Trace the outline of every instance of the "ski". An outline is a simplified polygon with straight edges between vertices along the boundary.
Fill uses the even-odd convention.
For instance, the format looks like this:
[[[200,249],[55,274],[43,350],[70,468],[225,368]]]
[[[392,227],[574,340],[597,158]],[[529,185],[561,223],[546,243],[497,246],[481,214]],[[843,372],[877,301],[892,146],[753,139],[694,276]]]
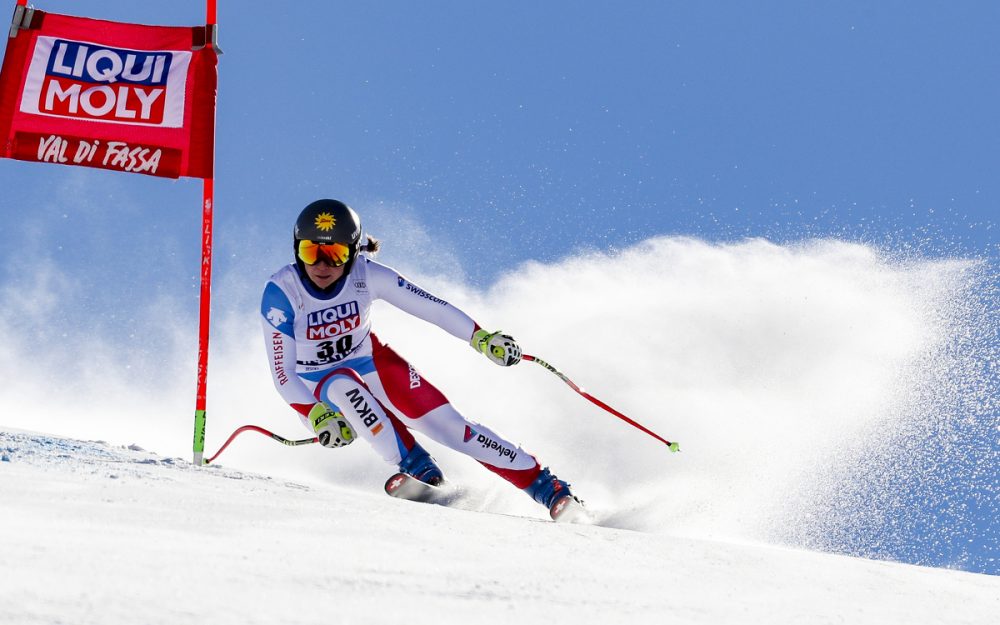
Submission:
[[[445,505],[453,499],[449,490],[442,486],[435,486],[421,481],[405,473],[397,473],[389,478],[386,482],[384,488],[387,494],[396,498],[425,503],[436,503]]]
[[[385,482],[384,489],[387,494],[395,498],[418,502],[448,506],[459,500],[462,496],[460,492],[446,482],[441,485],[433,485],[423,482],[408,474],[400,472],[392,476]],[[591,524],[593,520],[590,513],[576,497],[571,495],[562,498],[555,502],[550,510],[550,516],[556,523],[568,523]]]
[[[573,523],[590,524],[592,520],[589,512],[575,496],[570,495],[563,497],[555,502],[550,510],[550,516],[556,523]]]

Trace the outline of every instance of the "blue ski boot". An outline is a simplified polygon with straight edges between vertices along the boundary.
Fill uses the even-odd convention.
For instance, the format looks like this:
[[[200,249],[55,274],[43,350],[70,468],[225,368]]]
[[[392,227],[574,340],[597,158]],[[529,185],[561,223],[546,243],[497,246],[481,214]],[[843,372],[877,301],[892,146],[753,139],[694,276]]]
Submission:
[[[582,504],[571,492],[568,483],[555,477],[547,467],[542,469],[538,476],[525,491],[536,501],[548,508],[551,518],[555,521],[577,519],[584,511]]]
[[[412,476],[421,481],[434,486],[440,485],[444,480],[442,472],[429,454],[419,443],[415,443],[413,447],[405,458],[400,462],[399,467],[400,471]]]

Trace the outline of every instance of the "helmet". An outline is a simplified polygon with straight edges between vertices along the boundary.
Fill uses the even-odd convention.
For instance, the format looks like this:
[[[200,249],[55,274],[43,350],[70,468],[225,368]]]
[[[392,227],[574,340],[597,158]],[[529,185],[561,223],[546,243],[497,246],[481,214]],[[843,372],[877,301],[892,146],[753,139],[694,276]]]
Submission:
[[[296,262],[301,265],[302,261],[297,254],[299,241],[309,240],[327,244],[339,243],[347,246],[350,251],[349,259],[345,264],[345,276],[349,271],[358,254],[361,240],[361,225],[360,218],[356,212],[344,203],[334,199],[321,199],[311,203],[303,209],[295,223],[293,234],[293,248],[296,252]]]

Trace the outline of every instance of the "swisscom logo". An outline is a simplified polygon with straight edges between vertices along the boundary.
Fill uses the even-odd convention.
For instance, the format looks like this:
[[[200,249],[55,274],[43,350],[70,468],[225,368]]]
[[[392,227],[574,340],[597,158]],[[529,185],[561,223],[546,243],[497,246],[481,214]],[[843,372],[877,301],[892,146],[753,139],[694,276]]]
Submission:
[[[47,37],[38,37],[28,74],[20,107],[21,112],[82,120],[170,127],[182,127],[187,72],[191,57],[191,51],[143,51],[115,48],[95,43]]]

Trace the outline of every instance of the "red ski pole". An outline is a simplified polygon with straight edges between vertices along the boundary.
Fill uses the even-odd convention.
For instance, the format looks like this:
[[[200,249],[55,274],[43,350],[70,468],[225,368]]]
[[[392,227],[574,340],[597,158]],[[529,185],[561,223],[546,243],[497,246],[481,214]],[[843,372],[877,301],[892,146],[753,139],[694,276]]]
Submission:
[[[531,362],[535,362],[556,375],[579,394],[596,405],[652,437],[668,446],[671,452],[679,452],[679,443],[669,441],[589,394],[579,387],[570,379],[547,362],[530,355],[522,354],[522,359]]]
[[[209,464],[219,456],[240,433],[247,431],[252,431],[260,433],[288,446],[296,446],[315,443],[319,441],[317,437],[308,439],[290,440],[283,437],[261,427],[253,425],[245,425],[235,430],[216,453],[204,461],[205,465]]]

